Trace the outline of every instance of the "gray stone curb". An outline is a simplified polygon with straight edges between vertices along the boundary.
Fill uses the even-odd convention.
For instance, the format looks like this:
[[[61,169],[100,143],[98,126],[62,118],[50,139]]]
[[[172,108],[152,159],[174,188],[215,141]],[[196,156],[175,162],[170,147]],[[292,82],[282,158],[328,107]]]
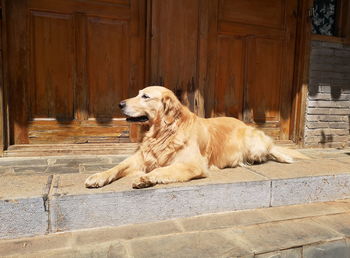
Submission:
[[[14,198],[8,200],[0,199],[0,238],[12,238],[88,228],[114,226],[137,223],[150,222],[168,219],[211,213],[295,204],[336,200],[350,198],[350,174],[339,174],[330,176],[315,176],[285,179],[275,179],[271,180],[263,178],[256,181],[209,184],[202,184],[187,186],[156,188],[137,190],[111,191],[113,192],[80,194],[56,192],[52,184],[49,194],[46,189],[40,197]]]

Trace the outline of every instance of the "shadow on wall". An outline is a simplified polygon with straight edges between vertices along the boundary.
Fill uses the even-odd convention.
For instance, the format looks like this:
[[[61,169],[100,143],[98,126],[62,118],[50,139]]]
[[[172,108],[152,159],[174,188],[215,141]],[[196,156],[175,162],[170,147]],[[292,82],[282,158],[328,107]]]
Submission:
[[[320,93],[320,89],[319,91],[320,86],[323,87],[330,87],[330,93],[331,97],[333,100],[337,100],[340,99],[342,94],[343,90],[348,90],[350,89],[350,85],[331,85],[330,81],[326,83],[313,83],[309,85],[309,96],[313,97],[317,96],[318,93]]]
[[[333,135],[330,134],[326,135],[323,129],[321,132],[321,140],[319,141],[319,145],[320,143],[322,147],[326,147],[325,145],[328,143],[332,143],[333,141]]]

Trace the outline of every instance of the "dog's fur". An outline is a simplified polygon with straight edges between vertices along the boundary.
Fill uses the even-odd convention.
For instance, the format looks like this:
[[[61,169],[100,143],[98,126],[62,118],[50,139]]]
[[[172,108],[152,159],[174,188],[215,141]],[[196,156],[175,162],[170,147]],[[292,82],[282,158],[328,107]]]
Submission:
[[[121,107],[124,114],[132,118],[147,117],[150,128],[144,137],[142,143],[136,153],[111,169],[88,177],[85,183],[85,187],[101,187],[127,175],[138,173],[143,173],[133,184],[133,188],[143,188],[152,186],[156,184],[188,181],[192,179],[206,177],[208,168],[220,168],[242,166],[272,160],[289,164],[293,161],[288,150],[275,146],[271,138],[267,136],[261,131],[245,124],[234,118],[223,117],[206,119],[198,117],[181,104],[172,91],[160,86],[152,86],[141,90],[137,96],[121,102]]]

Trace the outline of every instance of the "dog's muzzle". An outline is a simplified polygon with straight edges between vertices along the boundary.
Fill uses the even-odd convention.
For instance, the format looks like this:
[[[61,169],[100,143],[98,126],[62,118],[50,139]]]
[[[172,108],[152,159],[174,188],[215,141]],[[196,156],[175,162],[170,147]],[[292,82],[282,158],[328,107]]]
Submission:
[[[126,116],[127,116],[126,121],[131,122],[145,122],[149,120],[147,116],[143,115],[144,116],[138,116],[134,117],[127,114],[126,115],[125,109],[126,105],[126,101],[122,101],[119,103],[119,107]]]

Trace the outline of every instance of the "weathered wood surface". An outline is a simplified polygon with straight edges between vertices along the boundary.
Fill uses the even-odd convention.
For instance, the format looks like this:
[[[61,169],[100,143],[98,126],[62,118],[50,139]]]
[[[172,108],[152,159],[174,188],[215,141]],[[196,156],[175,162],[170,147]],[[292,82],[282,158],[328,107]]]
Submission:
[[[121,141],[137,142],[143,129],[135,125],[127,128],[122,124],[111,124],[112,119],[123,117],[118,108],[119,101],[135,95],[139,89],[151,84],[165,85],[176,92],[184,104],[200,116],[212,116],[223,115],[237,117],[260,128],[275,139],[288,140],[294,129],[290,126],[298,122],[293,118],[291,122],[292,103],[299,91],[292,91],[295,69],[294,65],[297,20],[300,0],[236,0],[180,0],[101,0],[89,1],[67,0],[4,0],[7,20],[6,27],[8,42],[7,60],[9,69],[11,144],[36,143],[63,143],[112,141],[122,132]],[[97,125],[83,125],[92,119],[98,121]],[[53,119],[44,123],[36,119]]]
[[[4,157],[19,157],[42,156],[50,156],[73,155],[119,155],[117,154],[128,155],[134,153],[138,147],[138,143],[102,143],[94,144],[32,144],[14,145],[9,147],[4,153]]]

